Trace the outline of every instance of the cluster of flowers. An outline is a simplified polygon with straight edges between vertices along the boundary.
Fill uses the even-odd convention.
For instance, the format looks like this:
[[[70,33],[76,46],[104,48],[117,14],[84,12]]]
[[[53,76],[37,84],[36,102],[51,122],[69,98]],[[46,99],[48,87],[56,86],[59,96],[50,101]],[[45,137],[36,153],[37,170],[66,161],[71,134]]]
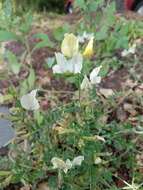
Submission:
[[[53,73],[58,74],[69,73],[76,74],[80,74],[83,67],[83,58],[86,57],[91,57],[93,54],[93,46],[94,38],[92,34],[87,45],[83,53],[80,53],[79,50],[79,37],[77,37],[73,34],[72,33],[70,34],[65,34],[64,40],[63,41],[61,45],[61,54],[60,52],[56,53],[55,54],[57,64],[53,66],[52,71],[53,69]],[[89,78],[85,75],[82,82],[80,88],[82,89],[80,90],[88,89],[92,88],[92,85],[95,85],[100,83],[101,82],[101,78],[99,75],[99,71],[100,73],[101,66],[94,68],[91,72],[89,76]],[[27,94],[22,96],[21,101],[20,99],[22,107],[26,109],[27,110],[35,110],[39,109],[40,106],[38,101],[36,98],[36,94],[38,90],[36,89]],[[84,33],[84,37],[85,39],[85,35]]]

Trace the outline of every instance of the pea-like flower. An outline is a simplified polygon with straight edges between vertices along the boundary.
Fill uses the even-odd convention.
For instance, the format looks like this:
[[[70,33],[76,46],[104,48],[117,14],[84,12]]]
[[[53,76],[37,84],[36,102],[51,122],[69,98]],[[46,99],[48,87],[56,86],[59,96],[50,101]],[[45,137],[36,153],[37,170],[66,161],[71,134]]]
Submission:
[[[89,78],[90,78],[89,80],[88,77],[85,75],[80,87],[81,87],[81,90],[85,90],[83,89],[87,90],[91,88],[93,84],[94,85],[99,84],[101,81],[101,77],[99,75],[100,70],[102,66],[101,66],[94,68],[90,74]]]
[[[94,52],[93,47],[94,41],[94,37],[91,37],[83,53],[83,56],[89,58],[93,56]]]
[[[67,173],[69,169],[73,168],[71,167],[79,166],[81,165],[83,160],[84,160],[84,156],[79,156],[77,157],[76,157],[72,160],[74,161],[70,161],[68,158],[66,161],[64,161],[61,159],[57,157],[53,157],[51,161],[53,165],[53,169],[57,169],[62,170],[65,172],[63,173]]]
[[[79,43],[78,39],[74,34],[70,33],[71,34],[65,34],[65,36],[61,46],[61,52],[62,52],[64,56],[71,58],[77,54],[78,54],[79,50]]]
[[[82,64],[83,60],[82,55],[78,53],[79,54],[74,55],[71,59],[67,60],[63,54],[59,53],[55,53],[57,64],[53,66],[53,73],[61,74],[64,73],[72,73],[76,74],[81,72],[82,68]]]
[[[89,40],[94,37],[94,34],[92,33],[87,33],[85,30],[82,35],[78,35],[77,37],[79,41],[79,43],[83,43],[87,40]]]
[[[85,75],[80,87],[82,91],[83,89],[88,90],[92,88],[92,87],[91,83],[86,75]]]
[[[40,106],[38,100],[36,98],[37,88],[36,90],[32,90],[31,92],[27,94],[22,96],[20,100],[21,105],[24,109],[29,110],[35,110],[39,109]]]
[[[138,45],[134,44],[128,49],[126,49],[121,52],[121,56],[124,57],[128,56],[130,54],[135,54],[136,50],[136,46]]]
[[[90,74],[90,78],[91,84],[99,84],[101,81],[101,76],[100,78],[99,73],[100,71],[102,66],[101,66],[94,68]]]

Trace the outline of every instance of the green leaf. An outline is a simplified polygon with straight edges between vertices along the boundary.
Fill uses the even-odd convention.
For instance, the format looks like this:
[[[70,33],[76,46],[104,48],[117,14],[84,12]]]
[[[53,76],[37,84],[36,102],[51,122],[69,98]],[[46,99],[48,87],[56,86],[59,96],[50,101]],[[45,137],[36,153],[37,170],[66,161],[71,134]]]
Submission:
[[[99,40],[103,40],[107,38],[108,36],[108,27],[107,26],[103,26],[97,33],[96,31],[95,38],[95,39],[101,41]]]
[[[9,171],[0,171],[0,176],[7,176],[11,174],[11,172]]]
[[[6,31],[1,30],[0,33],[0,42],[4,41],[17,40],[18,39],[16,35],[14,33]]]
[[[18,74],[19,74],[21,66],[20,62],[19,64],[16,56],[16,55],[9,51],[6,53],[6,57],[8,60],[10,69],[11,69],[13,73],[17,75]]]
[[[34,85],[36,78],[35,73],[33,69],[32,70],[31,68],[30,73],[27,80],[29,88],[30,89],[32,89]]]
[[[24,33],[28,33],[30,30],[32,26],[33,18],[32,14],[29,12],[24,16],[23,21],[23,22],[20,28],[20,31]]]
[[[68,24],[66,24],[62,26],[55,29],[53,35],[54,33],[54,37],[57,41],[61,41],[64,37],[64,34],[67,33],[68,33],[70,28]]]
[[[27,93],[28,91],[28,85],[27,80],[25,80],[21,83],[20,88],[20,96],[21,96]]]
[[[36,44],[34,48],[34,50],[39,49],[44,47],[48,47],[52,48],[54,46],[53,42],[49,39],[48,35],[43,33],[40,33],[36,34],[32,37],[40,39],[41,41]]]
[[[40,127],[41,123],[42,124],[44,118],[43,117],[39,110],[35,110],[37,111],[34,111],[34,117]]]

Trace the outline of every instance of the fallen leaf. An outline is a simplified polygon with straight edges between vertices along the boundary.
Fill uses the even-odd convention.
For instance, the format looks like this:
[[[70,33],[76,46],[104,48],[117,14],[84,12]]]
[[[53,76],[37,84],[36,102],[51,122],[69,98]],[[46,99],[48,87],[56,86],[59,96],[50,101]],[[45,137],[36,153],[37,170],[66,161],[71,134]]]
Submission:
[[[114,91],[111,89],[100,88],[99,91],[105,98],[107,98],[114,95]]]
[[[25,186],[19,189],[22,190],[31,190],[30,186],[28,185]]]
[[[122,107],[118,107],[116,111],[116,115],[118,120],[122,122],[126,120],[127,119],[127,115],[123,108]]]
[[[38,189],[36,190],[50,190],[50,188],[49,188],[47,183],[46,182],[42,182],[44,183],[40,183],[38,186]]]
[[[131,114],[133,116],[137,115],[137,112],[132,104],[126,103],[123,105],[124,110]]]

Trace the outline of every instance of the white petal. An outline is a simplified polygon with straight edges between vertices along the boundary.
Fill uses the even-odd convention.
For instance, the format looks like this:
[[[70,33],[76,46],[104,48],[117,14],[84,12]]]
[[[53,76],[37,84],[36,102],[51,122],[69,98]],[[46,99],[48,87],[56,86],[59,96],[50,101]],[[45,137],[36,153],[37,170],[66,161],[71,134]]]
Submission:
[[[66,161],[66,165],[67,169],[71,169],[72,167],[72,163],[68,158]]]
[[[33,90],[29,93],[33,98],[36,97],[37,91],[39,90],[36,89],[34,90]]]
[[[20,100],[22,107],[26,109],[27,110],[35,110],[39,109],[40,106],[38,101],[35,96],[36,96],[36,94],[37,90],[34,90],[32,91],[28,94],[22,96]]]
[[[61,64],[66,63],[67,60],[66,59],[62,53],[55,53],[56,61],[58,65],[63,65]]]
[[[99,76],[98,75],[102,66],[101,66],[94,68],[92,72],[90,74],[90,80],[92,84],[99,84],[101,81],[101,77]]]
[[[54,74],[58,73],[59,74],[63,73],[62,68],[61,66],[57,64],[58,65],[54,65],[52,69]]]
[[[76,38],[78,38],[79,43],[84,43],[85,39],[83,35],[81,37],[80,35]]]
[[[56,59],[57,64],[55,65],[54,65],[52,69],[53,69],[53,73],[58,73],[59,74],[64,73],[66,68],[67,62],[67,61],[63,54],[59,53],[55,53]]]
[[[136,44],[133,44],[133,46],[129,48],[128,52],[129,50],[129,53],[134,54],[135,54],[136,50]]]
[[[122,57],[126,57],[129,53],[129,51],[125,49],[125,50],[122,51],[121,54]]]
[[[87,90],[91,88],[91,84],[87,76],[85,75],[80,87],[82,91],[83,90],[86,89],[84,90],[88,89]]]
[[[136,50],[136,46],[138,45],[134,44],[127,50],[128,49],[126,49],[121,52],[121,56],[124,57],[128,56],[130,54],[135,54]]]
[[[53,169],[58,169],[63,170],[66,174],[68,171],[68,170],[72,168],[72,164],[70,160],[69,159],[65,160],[67,161],[65,162],[61,159],[57,157],[53,157],[51,161],[53,165]]]
[[[53,169],[58,169],[56,168],[61,169],[67,168],[66,167],[66,166],[65,162],[61,159],[57,157],[53,157],[51,161],[53,165]]]
[[[94,164],[95,163],[97,165],[101,163],[102,161],[103,160],[99,157],[95,158]]]
[[[55,55],[56,55],[57,64],[54,66],[53,66],[52,70],[53,68],[53,73],[60,73],[58,74],[65,73],[75,73],[73,74],[79,73],[81,72],[83,59],[81,54],[76,54],[78,55],[72,56],[74,57],[68,60],[60,53],[56,53]]]
[[[75,157],[72,162],[72,165],[75,166],[80,166],[83,160],[84,160],[84,156],[77,156],[79,157]]]
[[[81,73],[82,67],[83,58],[81,54],[79,54],[75,55],[71,60],[70,59],[68,64],[72,66],[72,71],[70,72],[77,74],[77,73]]]
[[[101,81],[101,77],[99,76],[92,78],[91,83],[92,84],[99,84]]]

